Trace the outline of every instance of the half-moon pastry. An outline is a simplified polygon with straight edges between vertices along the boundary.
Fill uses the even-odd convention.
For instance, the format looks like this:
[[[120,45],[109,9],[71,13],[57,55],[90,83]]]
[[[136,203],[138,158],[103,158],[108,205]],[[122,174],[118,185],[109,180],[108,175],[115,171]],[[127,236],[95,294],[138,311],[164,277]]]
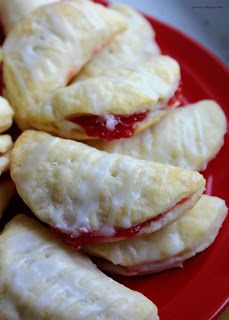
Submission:
[[[226,132],[226,118],[222,110],[218,104],[211,100],[203,100],[196,103],[188,105],[186,107],[176,109],[167,114],[158,124],[149,128],[140,134],[130,138],[110,143],[103,141],[93,141],[87,142],[92,146],[105,151],[113,153],[125,154],[137,158],[145,160],[149,160],[181,167],[193,170],[204,170],[210,160],[214,158],[224,143],[224,136]]]
[[[149,233],[158,229],[176,219],[195,204],[204,190],[205,182],[203,176],[196,172],[157,163],[135,159],[127,156],[106,153],[78,142],[54,137],[46,133],[34,131],[26,131],[18,139],[13,148],[11,164],[11,175],[16,185],[19,195],[39,219],[48,224],[53,228],[67,241],[77,248],[84,246],[89,243],[107,241],[116,241],[123,238],[129,238],[138,234]]]
[[[8,179],[9,180],[0,180],[0,220],[5,210],[9,204],[11,200],[16,193],[16,191],[14,183],[13,184],[12,180]]]
[[[11,151],[13,146],[13,142],[11,136],[7,134],[2,134],[4,135],[0,135],[0,175],[4,172],[8,170],[10,165]]]
[[[129,276],[152,273],[161,271],[175,267],[182,267],[184,261],[190,258],[210,246],[215,239],[224,220],[227,214],[227,208],[224,201],[220,198],[203,195],[199,201],[192,209],[188,211],[180,218],[172,224],[161,229],[151,234],[142,236],[129,240],[124,240],[119,242],[111,243],[95,244],[90,246],[85,249],[88,253],[94,256],[99,257],[96,261],[101,269],[115,273]]]
[[[103,71],[122,66],[132,65],[136,65],[152,57],[152,55],[159,54],[160,50],[155,39],[155,33],[149,22],[138,12],[132,8],[122,4],[114,4],[109,7],[121,14],[127,21],[128,25],[126,31],[116,36],[111,42],[92,58],[80,73],[78,79],[82,79],[97,75]]]
[[[9,32],[13,27],[20,19],[28,14],[38,7],[40,6],[49,4],[58,1],[56,0],[4,0],[0,0],[0,15],[1,23],[3,27],[6,34],[10,33]]]
[[[13,110],[6,99],[0,96],[0,133],[1,133],[5,131],[11,127],[13,122],[14,111]]]
[[[67,247],[44,227],[36,221],[24,215],[19,215],[9,222],[0,236],[0,268],[1,272],[0,283],[0,320],[43,320],[47,319],[52,320],[121,320],[158,320],[157,309],[153,303],[141,294],[131,290],[116,282],[99,271],[88,257]]]

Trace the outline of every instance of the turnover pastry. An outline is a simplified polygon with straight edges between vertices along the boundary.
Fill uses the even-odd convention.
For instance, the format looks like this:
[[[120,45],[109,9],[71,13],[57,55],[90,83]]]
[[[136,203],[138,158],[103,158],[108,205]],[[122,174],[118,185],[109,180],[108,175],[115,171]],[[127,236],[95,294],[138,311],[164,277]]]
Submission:
[[[9,104],[7,100],[0,96],[0,133],[4,132],[12,126],[13,120],[14,112],[12,108]]]
[[[9,222],[0,236],[0,268],[1,272],[0,283],[0,320],[29,320],[33,319],[42,320],[46,319],[53,320],[98,320],[102,319],[107,320],[158,320],[156,306],[140,293],[131,290],[116,282],[99,271],[89,258],[78,252],[72,250],[61,243],[43,226],[34,220],[23,215],[19,215]]]
[[[108,70],[112,68],[129,65],[136,65],[156,54],[161,53],[155,39],[155,33],[151,25],[142,15],[132,8],[121,4],[114,4],[110,6],[110,8],[120,13],[128,22],[127,30],[118,35],[103,49],[96,55],[92,59],[82,70],[78,78],[81,79],[97,75],[99,73],[104,70]]]
[[[3,134],[5,135],[0,135],[0,175],[9,169],[11,156],[11,151],[13,146],[13,142],[11,136],[7,134]]]
[[[2,25],[4,28],[5,33],[8,34],[9,32],[13,27],[20,19],[28,14],[38,7],[44,5],[52,3],[58,1],[56,0],[4,0],[0,0],[0,17]]]
[[[99,266],[104,270],[130,276],[157,272],[174,267],[182,267],[184,261],[209,247],[215,239],[226,216],[227,212],[227,208],[224,201],[220,198],[203,195],[199,201],[192,209],[188,211],[180,218],[172,224],[152,234],[142,236],[134,239],[121,241],[114,243],[108,243],[92,245],[86,248],[86,251],[92,255],[100,258],[96,259]]]
[[[169,113],[157,124],[149,128],[140,134],[128,139],[111,143],[107,143],[102,141],[94,141],[88,142],[90,145],[107,152],[125,154],[137,158],[146,160],[150,160],[194,170],[204,170],[210,160],[214,158],[224,143],[224,135],[226,132],[226,118],[222,110],[218,104],[211,100],[202,100],[197,103],[191,104],[183,108],[179,108]]]
[[[9,180],[0,180],[0,220],[5,210],[9,204],[10,200],[12,199],[16,192],[15,186],[11,179],[7,179]]]
[[[126,156],[106,153],[77,142],[54,137],[46,133],[34,131],[25,131],[16,142],[12,153],[11,174],[21,197],[39,219],[53,227],[67,241],[77,248],[81,247],[89,243],[107,241],[116,241],[122,238],[129,238],[141,233],[151,232],[176,219],[187,210],[194,205],[203,192],[205,183],[203,176],[196,172],[189,171],[184,169],[136,159]]]
[[[22,130],[32,128],[53,133],[59,136],[74,139],[101,138],[112,140],[130,136],[155,122],[170,108],[179,104],[179,91],[180,72],[179,65],[171,58],[164,56],[156,57],[141,65],[107,70],[95,77],[70,83],[72,79],[87,61],[117,34],[126,28],[126,21],[119,13],[88,1],[65,1],[47,6],[40,7],[27,17],[22,19],[8,36],[3,47],[3,72],[6,89],[5,93],[15,110],[15,120]]]

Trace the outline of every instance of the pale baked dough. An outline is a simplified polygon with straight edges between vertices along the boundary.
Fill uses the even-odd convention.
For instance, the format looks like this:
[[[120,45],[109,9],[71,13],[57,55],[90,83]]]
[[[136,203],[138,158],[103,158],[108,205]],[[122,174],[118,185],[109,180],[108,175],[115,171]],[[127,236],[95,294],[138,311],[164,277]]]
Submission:
[[[13,181],[9,179],[7,180],[0,180],[0,220],[5,210],[9,204],[11,200],[16,193],[16,189],[14,183],[12,182]]]
[[[203,100],[175,110],[169,113],[157,124],[149,128],[140,134],[133,137],[112,143],[108,143],[101,141],[87,142],[92,146],[105,151],[113,153],[125,154],[139,159],[150,160],[194,170],[204,170],[210,160],[214,158],[224,143],[224,136],[226,132],[226,118],[222,110],[218,104],[211,100]]]
[[[18,21],[23,17],[27,15],[35,9],[40,6],[52,3],[58,1],[56,0],[0,0],[0,17],[2,25],[4,28],[5,33],[8,34],[9,32]]]
[[[174,220],[184,212],[194,205],[204,190],[205,182],[203,176],[198,173],[179,168],[136,159],[127,156],[111,154],[99,151],[84,144],[77,142],[54,137],[46,133],[34,131],[26,131],[17,139],[12,153],[11,174],[20,195],[37,217],[46,223],[76,237],[80,234],[98,231],[97,235],[109,238],[114,237],[117,228],[127,229],[156,217],[163,212],[168,212],[155,222],[141,229],[140,233],[151,232]]]
[[[0,320],[29,320],[33,319],[40,320],[102,320],[158,320],[157,309],[153,303],[141,294],[131,290],[116,282],[99,271],[89,258],[65,246],[60,242],[43,226],[34,220],[23,215],[19,215],[8,224],[0,237],[0,268],[1,272],[0,283]]]
[[[152,234],[142,236],[134,239],[121,241],[114,243],[107,243],[91,245],[86,248],[86,252],[94,256],[106,259],[106,261],[99,259],[99,266],[104,270],[127,275],[136,275],[157,272],[174,267],[182,267],[184,261],[189,258],[209,247],[215,239],[223,222],[226,217],[228,211],[224,200],[214,197],[203,195],[196,205],[192,209],[188,211],[180,218],[172,224]]]
[[[0,96],[0,133],[4,132],[12,126],[13,120],[14,112],[8,101],[4,98]]]
[[[109,7],[121,14],[127,20],[128,24],[126,31],[118,35],[103,49],[96,55],[92,59],[82,70],[78,78],[81,79],[97,75],[104,70],[108,70],[112,68],[129,65],[136,65],[150,58],[156,54],[160,54],[160,50],[155,39],[155,33],[152,26],[150,24],[141,14],[132,8],[122,4],[114,4]]]
[[[11,155],[11,151],[13,146],[13,142],[11,136],[6,134],[2,135],[0,135],[0,175],[4,172],[8,170],[10,165]]]

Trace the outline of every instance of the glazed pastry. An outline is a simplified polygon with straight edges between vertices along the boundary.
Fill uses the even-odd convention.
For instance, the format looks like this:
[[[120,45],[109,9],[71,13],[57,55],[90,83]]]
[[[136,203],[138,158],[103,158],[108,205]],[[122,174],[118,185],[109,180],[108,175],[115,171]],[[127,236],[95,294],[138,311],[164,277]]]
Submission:
[[[96,261],[101,269],[115,273],[130,276],[157,272],[175,267],[182,267],[185,260],[190,258],[210,246],[215,239],[224,220],[227,214],[227,208],[224,201],[220,198],[203,195],[197,204],[190,210],[186,212],[184,216],[180,218],[172,224],[154,233],[129,240],[126,240],[114,243],[107,243],[92,245],[86,248],[86,252],[94,256],[99,257]]]
[[[0,320],[29,320],[33,319],[40,320],[103,320],[158,320],[157,309],[153,303],[141,294],[131,290],[116,282],[99,271],[93,263],[81,253],[74,251],[60,242],[43,226],[36,221],[24,215],[19,215],[9,222],[0,236],[0,268],[1,272],[0,283]]]
[[[123,238],[129,238],[138,234],[149,233],[158,229],[176,219],[196,203],[204,190],[205,182],[203,176],[198,173],[179,168],[146,161],[138,160],[127,156],[110,154],[100,151],[78,142],[57,138],[45,133],[34,131],[26,131],[17,139],[12,153],[11,174],[20,196],[38,218],[52,227],[67,241],[77,248],[82,247],[90,243],[108,241],[116,241]]]
[[[0,0],[0,17],[2,25],[6,34],[10,33],[9,32],[13,27],[20,19],[28,14],[38,7],[44,5],[52,3],[56,1],[57,0],[4,0]]]
[[[118,35],[102,50],[84,67],[77,79],[81,79],[94,76],[105,70],[122,66],[131,65],[136,65],[141,62],[152,57],[152,55],[159,54],[160,50],[155,39],[155,32],[150,24],[143,16],[135,10],[125,5],[119,4],[114,4],[109,7],[121,14],[128,21],[128,26],[126,31]]]
[[[2,216],[9,203],[13,197],[16,193],[16,191],[14,183],[10,179],[8,180],[1,180],[0,183],[0,220]],[[1,288],[0,290],[1,292]]]
[[[157,124],[149,128],[140,134],[128,139],[111,143],[107,143],[102,141],[93,141],[87,142],[92,146],[108,152],[128,155],[137,158],[145,160],[152,160],[158,162],[186,168],[193,170],[202,170],[206,169],[208,162],[216,156],[224,142],[224,136],[226,132],[226,118],[222,110],[218,104],[211,100],[203,100],[197,103],[191,104],[183,108],[179,108],[169,113]]]
[[[13,142],[11,136],[6,134],[2,135],[0,135],[0,175],[4,172],[8,170],[10,165],[11,151],[13,146]]]
[[[0,96],[0,133],[1,133],[5,131],[11,127],[13,122],[14,111],[13,110],[6,99]]]
[[[3,47],[3,65],[5,89],[5,95],[10,101],[16,112],[15,120],[22,130],[32,128],[53,133],[62,137],[74,139],[102,138],[112,140],[132,135],[157,121],[168,110],[167,106],[173,107],[180,103],[179,94],[180,68],[176,61],[171,58],[164,56],[156,57],[145,63],[136,67],[119,68],[105,71],[97,76],[88,79],[70,83],[74,77],[84,64],[110,40],[117,34],[125,29],[126,25],[125,19],[113,10],[104,8],[89,1],[82,1],[66,1],[43,7],[36,10],[29,16],[21,20],[7,38]],[[57,29],[57,21],[62,27]]]

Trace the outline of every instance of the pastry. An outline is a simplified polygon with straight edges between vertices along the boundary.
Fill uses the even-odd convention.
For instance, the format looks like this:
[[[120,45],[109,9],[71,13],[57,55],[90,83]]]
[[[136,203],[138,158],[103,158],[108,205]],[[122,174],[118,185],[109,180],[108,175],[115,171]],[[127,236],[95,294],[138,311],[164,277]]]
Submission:
[[[0,175],[4,172],[8,170],[10,165],[11,151],[13,146],[13,142],[11,136],[7,134],[3,134],[5,135],[0,135]]]
[[[197,204],[176,221],[160,230],[153,233],[129,240],[112,243],[95,244],[87,247],[86,252],[94,256],[99,257],[96,261],[101,269],[115,273],[130,276],[157,272],[175,267],[182,267],[185,260],[190,258],[210,246],[215,239],[224,220],[227,214],[227,208],[224,201],[220,198],[203,195]]]
[[[26,131],[18,139],[13,148],[11,164],[11,175],[15,183],[20,196],[38,218],[52,227],[67,241],[77,248],[93,242],[112,241],[132,237],[138,234],[149,233],[158,229],[176,219],[196,203],[204,190],[205,182],[203,176],[196,172],[152,162],[135,159],[127,156],[111,154],[97,150],[81,143],[54,137],[46,133],[34,131]]]
[[[1,272],[0,283],[0,320],[29,320],[33,319],[40,320],[108,320],[158,320],[157,309],[153,303],[141,294],[131,290],[116,282],[99,271],[89,258],[78,252],[74,251],[60,242],[43,226],[36,221],[24,215],[19,215],[9,222],[0,236],[0,268]]]
[[[13,122],[14,111],[13,110],[6,99],[0,96],[0,133],[1,133],[5,131],[10,128]]]
[[[9,204],[10,200],[12,199],[16,192],[15,186],[11,179],[7,179],[9,180],[0,180],[0,220],[5,210]]]
[[[114,4],[109,7],[118,12],[127,20],[128,24],[126,31],[118,35],[104,48],[97,54],[92,59],[83,69],[80,73],[78,79],[82,79],[94,76],[105,70],[122,66],[132,65],[136,65],[139,63],[152,57],[152,55],[159,54],[160,50],[155,39],[155,33],[149,22],[138,12],[132,8],[122,4]]]
[[[10,33],[9,32],[13,27],[20,19],[28,14],[38,7],[44,5],[52,3],[56,1],[57,0],[4,0],[0,0],[0,17],[2,25],[6,34]]]
[[[128,66],[105,70],[101,73],[91,78],[70,83],[86,62],[108,42],[116,35],[126,29],[126,21],[119,13],[88,1],[72,1],[68,0],[39,8],[27,17],[20,20],[5,41],[3,48],[3,72],[5,87],[4,94],[9,100],[15,111],[15,119],[21,130],[33,128],[55,134],[62,137],[74,139],[102,138],[112,140],[130,136],[144,129],[154,123],[171,108],[177,106],[180,102],[180,68],[176,61],[166,56],[153,57],[146,62],[135,66]],[[61,28],[56,27],[61,24]]]
[[[224,136],[226,132],[226,118],[222,110],[218,104],[211,100],[202,100],[197,103],[191,104],[183,108],[179,108],[170,112],[157,124],[149,128],[140,134],[128,139],[123,140],[110,143],[103,141],[89,141],[88,143],[92,146],[105,151],[113,153],[125,154],[137,158],[145,160],[152,160],[158,162],[186,168],[193,170],[202,170],[206,169],[208,162],[214,158],[224,143]]]

